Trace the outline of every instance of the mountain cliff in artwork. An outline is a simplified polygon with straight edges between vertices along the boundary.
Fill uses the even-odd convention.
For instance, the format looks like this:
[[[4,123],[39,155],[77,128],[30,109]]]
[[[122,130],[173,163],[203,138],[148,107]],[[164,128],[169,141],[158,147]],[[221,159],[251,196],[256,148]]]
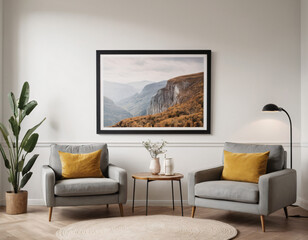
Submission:
[[[157,90],[156,94],[152,96],[146,111],[146,115],[124,119],[113,125],[113,127],[203,127],[203,116],[204,78],[204,72],[180,76],[168,80],[166,86]]]
[[[128,98],[126,98],[116,103],[120,106],[129,112],[134,116],[139,116],[146,115],[149,106],[152,98],[155,94],[157,94],[158,90],[163,88],[167,85],[167,81],[159,81],[161,82],[152,83],[148,84],[143,88],[141,92],[134,95]]]

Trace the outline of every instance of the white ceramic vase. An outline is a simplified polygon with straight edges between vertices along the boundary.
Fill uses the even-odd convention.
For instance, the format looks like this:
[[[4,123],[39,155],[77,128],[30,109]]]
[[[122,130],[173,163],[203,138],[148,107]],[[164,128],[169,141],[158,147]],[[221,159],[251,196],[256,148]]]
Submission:
[[[160,172],[160,165],[159,158],[152,158],[150,162],[150,166],[149,168],[150,172],[154,175],[158,175]]]
[[[169,176],[174,175],[174,165],[173,158],[165,158],[164,165],[164,167],[165,175]]]

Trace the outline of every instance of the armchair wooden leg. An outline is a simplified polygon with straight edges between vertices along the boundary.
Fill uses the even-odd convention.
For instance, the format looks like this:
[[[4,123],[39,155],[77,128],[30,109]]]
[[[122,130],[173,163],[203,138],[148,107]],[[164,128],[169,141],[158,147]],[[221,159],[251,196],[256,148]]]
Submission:
[[[123,210],[123,206],[120,202],[119,206],[121,218],[122,217],[124,216]]]
[[[260,215],[261,223],[263,233],[264,231],[265,233],[265,226],[264,219],[264,215]]]
[[[53,207],[49,207],[49,222],[50,222],[52,217],[52,213]]]
[[[192,208],[191,217],[194,218],[196,207],[197,206],[193,206]]]
[[[288,214],[287,207],[284,207],[284,209],[285,217],[288,218]]]
[[[109,208],[109,204],[106,204],[106,208]]]

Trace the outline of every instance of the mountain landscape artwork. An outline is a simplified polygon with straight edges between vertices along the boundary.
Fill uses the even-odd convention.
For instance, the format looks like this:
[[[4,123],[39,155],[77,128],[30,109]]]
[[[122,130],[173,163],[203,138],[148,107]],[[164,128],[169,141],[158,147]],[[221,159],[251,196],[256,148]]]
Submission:
[[[197,54],[182,50],[180,54],[177,50],[172,52],[166,51],[136,51],[132,53],[131,51],[97,51],[97,70],[98,103],[97,107],[98,121],[98,133],[102,133],[108,131],[116,132],[117,131],[126,132],[133,131],[137,133],[141,130],[143,132],[171,132],[187,131],[191,133],[198,132],[209,133],[209,110],[210,106],[209,95],[209,68],[210,54],[209,50],[199,51]]]

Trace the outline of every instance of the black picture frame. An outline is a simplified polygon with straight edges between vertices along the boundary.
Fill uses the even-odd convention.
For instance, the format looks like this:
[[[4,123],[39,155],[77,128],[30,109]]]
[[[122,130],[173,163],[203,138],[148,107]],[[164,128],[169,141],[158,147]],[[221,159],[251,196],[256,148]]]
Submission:
[[[97,50],[96,53],[96,118],[97,134],[210,134],[211,132],[211,50]],[[158,128],[144,127],[133,128],[127,127],[108,127],[102,126],[102,119],[104,118],[104,114],[102,117],[102,110],[104,105],[102,102],[103,97],[101,89],[104,87],[101,77],[102,71],[102,63],[101,59],[105,57],[115,56],[119,56],[121,55],[127,56],[131,55],[138,56],[150,55],[148,56],[171,55],[176,57],[189,56],[203,56],[205,61],[204,66],[205,67],[204,72],[203,84],[205,89],[203,94],[206,94],[206,96],[203,95],[203,108],[206,106],[206,109],[204,109],[203,120],[203,124],[202,129],[193,127],[188,128],[184,127],[178,127],[174,128],[174,130],[169,127],[162,127]]]

